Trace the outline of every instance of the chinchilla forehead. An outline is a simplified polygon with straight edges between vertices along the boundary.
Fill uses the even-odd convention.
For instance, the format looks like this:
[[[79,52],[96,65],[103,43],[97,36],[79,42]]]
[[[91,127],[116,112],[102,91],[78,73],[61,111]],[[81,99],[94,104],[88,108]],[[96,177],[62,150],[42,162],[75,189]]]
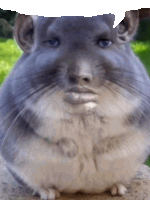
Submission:
[[[114,15],[110,14],[105,14],[107,15],[89,17],[79,16],[64,16],[56,18],[57,17],[38,17],[33,19],[35,19],[36,31],[37,35],[41,36],[47,34],[47,35],[52,31],[58,34],[59,35],[70,33],[70,34],[75,33],[81,34],[82,32],[86,33],[87,32],[91,32],[95,31],[98,34],[105,31],[105,32],[112,31],[113,29],[114,19]]]

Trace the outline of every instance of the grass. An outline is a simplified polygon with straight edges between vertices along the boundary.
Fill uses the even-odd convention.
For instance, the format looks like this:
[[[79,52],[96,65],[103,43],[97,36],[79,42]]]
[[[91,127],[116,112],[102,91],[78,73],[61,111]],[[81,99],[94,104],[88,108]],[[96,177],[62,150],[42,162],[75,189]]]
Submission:
[[[20,56],[21,56],[22,52],[19,48],[16,43],[13,39],[6,39],[0,38],[0,86],[4,80]],[[131,43],[131,47],[144,64],[150,76],[150,40],[146,40],[148,41],[135,41]],[[149,159],[144,163],[150,166],[150,156]]]
[[[13,39],[8,39],[0,38],[0,85],[1,85],[5,78],[8,74],[12,68],[19,57],[21,56],[22,52],[19,48],[16,43]]]
[[[145,66],[147,70],[149,75],[150,75],[150,40],[148,41],[139,41],[133,42],[132,41],[131,46],[133,50],[143,63]]]

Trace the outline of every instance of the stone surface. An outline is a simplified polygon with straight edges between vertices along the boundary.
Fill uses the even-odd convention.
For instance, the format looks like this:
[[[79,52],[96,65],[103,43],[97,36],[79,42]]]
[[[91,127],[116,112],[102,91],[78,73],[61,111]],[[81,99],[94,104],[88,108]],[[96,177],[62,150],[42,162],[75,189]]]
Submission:
[[[150,200],[150,169],[147,165],[142,165],[136,175],[136,176],[128,187],[128,191],[125,195],[124,197],[113,197],[108,193],[106,192],[99,195],[87,194],[61,194],[61,196],[60,200],[89,200],[87,199],[94,200]],[[9,173],[5,167],[4,163],[3,163],[1,157],[0,160],[0,200],[37,200],[41,199],[37,196],[32,196],[32,192],[30,189],[26,188],[20,187]]]

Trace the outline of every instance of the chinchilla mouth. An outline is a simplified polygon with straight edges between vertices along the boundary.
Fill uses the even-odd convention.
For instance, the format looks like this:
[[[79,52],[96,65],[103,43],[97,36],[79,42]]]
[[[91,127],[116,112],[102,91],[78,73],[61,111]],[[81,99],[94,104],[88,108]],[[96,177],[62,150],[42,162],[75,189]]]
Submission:
[[[85,87],[73,87],[69,88],[67,91],[66,89],[66,93],[72,92],[77,93],[90,93],[95,94],[97,93],[93,90],[89,88]]]
[[[90,102],[96,102],[98,96],[96,94],[90,93],[85,92],[85,93],[69,92],[68,91],[65,95],[65,101],[69,103],[74,105],[79,104],[84,104]]]

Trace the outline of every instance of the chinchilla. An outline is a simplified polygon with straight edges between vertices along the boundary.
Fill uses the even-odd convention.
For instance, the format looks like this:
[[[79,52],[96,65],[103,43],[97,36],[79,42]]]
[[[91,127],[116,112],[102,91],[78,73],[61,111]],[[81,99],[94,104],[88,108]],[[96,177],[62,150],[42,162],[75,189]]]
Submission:
[[[61,192],[72,193],[78,192],[91,193],[100,193],[109,189],[112,195],[123,195],[126,191],[126,185],[129,184],[141,164],[145,162],[149,154],[150,141],[150,82],[149,77],[142,63],[133,52],[130,47],[130,43],[135,35],[138,27],[138,11],[127,11],[124,18],[116,28],[113,28],[115,17],[113,14],[106,14],[92,17],[74,16],[53,17],[29,16],[21,14],[17,14],[14,30],[14,36],[23,53],[21,57],[9,75],[4,82],[0,90],[0,109],[1,153],[6,165],[9,170],[19,183],[27,185],[40,195],[42,199],[54,199],[58,197]]]

